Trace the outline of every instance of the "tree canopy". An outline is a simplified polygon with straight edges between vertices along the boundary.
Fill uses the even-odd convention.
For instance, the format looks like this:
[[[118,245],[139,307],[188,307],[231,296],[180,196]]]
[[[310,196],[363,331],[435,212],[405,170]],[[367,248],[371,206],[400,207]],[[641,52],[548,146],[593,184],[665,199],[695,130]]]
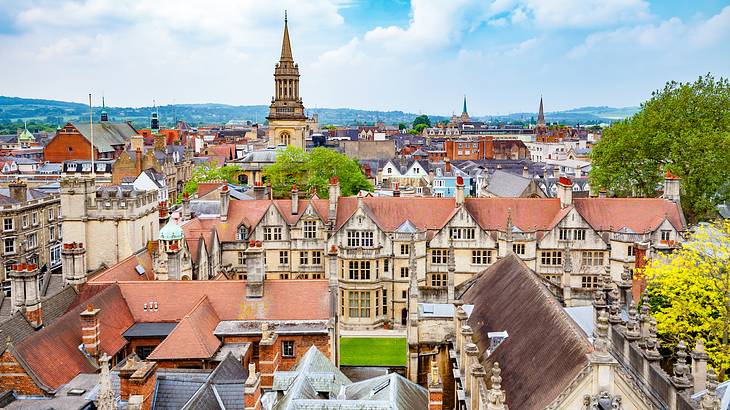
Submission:
[[[292,186],[296,184],[299,190],[309,192],[316,187],[318,197],[323,198],[328,197],[328,187],[330,178],[336,175],[339,179],[341,194],[347,196],[356,194],[361,190],[372,191],[373,187],[363,173],[357,161],[330,149],[323,147],[314,148],[308,153],[300,148],[289,147],[278,153],[275,163],[265,168],[263,174],[266,181],[272,185],[273,194],[275,198],[285,198],[289,196]]]
[[[591,186],[604,187],[618,196],[655,196],[665,170],[682,178],[681,184],[682,206],[690,221],[704,220],[715,216],[715,206],[730,199],[730,82],[722,77],[718,80],[708,74],[691,83],[668,82],[663,89],[652,93],[651,99],[643,103],[639,112],[629,119],[617,122],[603,131],[602,139],[593,147],[592,157]]]
[[[430,118],[426,115],[419,115],[413,120],[412,127],[413,129],[417,129],[418,124],[424,124],[428,127],[431,127],[431,122]]]
[[[711,225],[701,225],[682,248],[665,257],[652,260],[639,275],[644,275],[647,280],[647,290],[653,314],[657,322],[657,333],[664,347],[674,347],[682,340],[689,346],[694,346],[698,338],[703,339],[710,363],[724,380],[730,364],[730,344],[727,339],[730,328],[730,221]]]
[[[214,164],[204,163],[195,166],[192,170],[192,176],[185,184],[183,188],[183,192],[178,195],[177,201],[181,203],[182,197],[182,193],[187,193],[191,195],[197,192],[199,183],[215,181],[225,181],[229,183],[236,183],[237,174],[242,170],[238,165],[231,164],[219,167]]]

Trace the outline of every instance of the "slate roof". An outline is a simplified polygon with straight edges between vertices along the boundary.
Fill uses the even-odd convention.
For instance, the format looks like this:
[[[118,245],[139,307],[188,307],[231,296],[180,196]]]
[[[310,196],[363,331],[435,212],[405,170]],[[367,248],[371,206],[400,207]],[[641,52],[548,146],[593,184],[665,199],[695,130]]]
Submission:
[[[527,178],[511,173],[500,170],[496,170],[488,177],[487,191],[492,194],[498,197],[520,197],[523,193],[530,185],[533,182],[531,178]]]
[[[138,133],[131,125],[125,122],[98,122],[93,124],[93,132],[94,144],[99,152],[110,152],[114,151],[114,146],[125,145],[130,138]],[[83,137],[90,141],[91,139],[91,128],[90,124],[83,122],[72,122],[71,124],[76,128]]]
[[[176,323],[168,322],[161,322],[157,323],[153,322],[149,322],[145,323],[136,323],[124,332],[123,336],[127,338],[152,337],[167,337],[177,325]]]
[[[201,370],[158,370],[157,382],[152,409],[156,410],[203,409],[244,409],[244,390],[243,386],[248,374],[242,363],[230,353],[218,365],[212,372]],[[218,402],[219,397],[223,405]]]
[[[10,205],[19,204],[21,203],[10,196],[10,191],[8,187],[0,187],[0,205]],[[49,196],[49,194],[40,190],[34,188],[26,188],[26,200],[29,201],[31,200],[45,198]]]
[[[582,331],[568,315],[544,285],[541,279],[514,254],[510,254],[466,282],[462,288],[464,302],[475,305],[467,323],[472,327],[482,356],[481,363],[486,369],[491,369],[494,362],[499,362],[502,369],[502,388],[506,391],[508,407],[522,410],[543,409],[567,388],[576,375],[588,364],[587,354],[593,349]],[[489,355],[485,354],[491,345],[487,333],[505,330],[509,336]]]

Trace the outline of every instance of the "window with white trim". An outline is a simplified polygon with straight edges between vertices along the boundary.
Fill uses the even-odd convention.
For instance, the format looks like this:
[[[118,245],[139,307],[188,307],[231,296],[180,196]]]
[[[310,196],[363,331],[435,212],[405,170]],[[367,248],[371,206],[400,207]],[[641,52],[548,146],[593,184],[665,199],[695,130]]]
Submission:
[[[314,239],[316,238],[317,226],[317,221],[312,220],[308,220],[303,222],[303,230],[304,238],[307,239]]]
[[[13,238],[5,238],[4,241],[4,253],[7,254],[13,254],[16,252],[15,245],[15,239]]]
[[[432,264],[446,264],[448,260],[448,249],[431,249],[431,260]]]
[[[282,240],[282,228],[280,227],[264,227],[264,240],[267,241],[275,241]]]
[[[294,341],[282,341],[282,356],[285,357],[294,357],[295,353],[295,345]]]
[[[6,231],[10,231],[14,230],[14,220],[11,218],[4,218],[3,223],[3,230]]]

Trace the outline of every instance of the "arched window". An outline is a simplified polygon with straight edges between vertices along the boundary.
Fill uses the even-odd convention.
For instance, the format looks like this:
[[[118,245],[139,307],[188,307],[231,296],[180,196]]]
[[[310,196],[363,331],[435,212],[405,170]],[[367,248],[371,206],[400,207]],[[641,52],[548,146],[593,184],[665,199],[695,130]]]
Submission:
[[[280,135],[280,140],[282,145],[290,145],[291,141],[291,137],[289,133],[287,132],[282,132]]]

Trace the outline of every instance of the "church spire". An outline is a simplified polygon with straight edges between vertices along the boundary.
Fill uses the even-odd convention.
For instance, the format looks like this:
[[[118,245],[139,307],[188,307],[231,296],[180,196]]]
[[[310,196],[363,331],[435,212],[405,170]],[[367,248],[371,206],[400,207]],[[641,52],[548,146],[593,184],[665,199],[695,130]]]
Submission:
[[[287,11],[285,11],[285,22],[283,38],[281,53],[280,61],[286,61],[293,62],[293,58],[292,54],[289,34],[288,29],[288,22]]]
[[[462,114],[466,114],[468,113],[467,108],[467,102],[466,95],[464,95],[463,102],[463,109]]]
[[[543,104],[543,99],[541,95],[537,122],[538,127],[543,127],[545,126],[545,122]]]

